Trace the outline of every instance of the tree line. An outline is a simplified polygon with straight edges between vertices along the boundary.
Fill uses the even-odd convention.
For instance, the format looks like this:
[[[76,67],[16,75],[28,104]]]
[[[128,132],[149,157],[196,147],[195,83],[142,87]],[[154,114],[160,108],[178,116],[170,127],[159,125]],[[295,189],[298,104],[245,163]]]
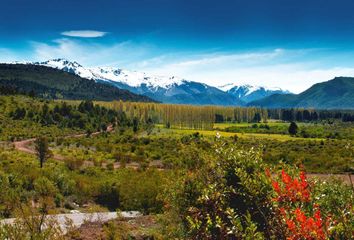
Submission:
[[[262,122],[266,123],[269,119],[273,119],[291,122],[313,122],[325,120],[338,120],[346,122],[354,121],[354,111],[348,110],[326,110],[304,109],[269,109],[253,107],[233,107],[211,106],[178,105],[174,104],[143,103],[116,101],[111,102],[99,102],[100,105],[113,109],[119,112],[125,112],[129,119],[137,118],[142,122],[152,121],[153,123],[164,124],[166,127],[200,129],[212,129],[214,123],[220,123],[229,122],[238,123],[242,122],[257,123]]]
[[[340,120],[344,122],[354,122],[354,110],[320,110],[312,109],[294,108],[291,109],[267,109],[268,117],[272,119],[276,119],[286,121],[309,122],[313,122],[325,120]]]

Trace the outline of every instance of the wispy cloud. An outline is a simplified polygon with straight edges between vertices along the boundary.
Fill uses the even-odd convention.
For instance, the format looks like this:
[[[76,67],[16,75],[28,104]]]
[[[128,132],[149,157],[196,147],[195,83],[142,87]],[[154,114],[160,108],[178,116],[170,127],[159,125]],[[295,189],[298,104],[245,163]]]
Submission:
[[[96,38],[105,36],[108,33],[106,32],[91,30],[75,30],[73,31],[65,31],[61,33],[61,35],[71,37],[88,38]]]
[[[191,80],[203,82],[213,86],[219,86],[230,83],[260,85],[271,87],[280,87],[297,93],[306,89],[316,83],[332,79],[336,76],[354,76],[354,68],[338,65],[333,63],[329,67],[319,58],[311,58],[312,54],[316,53],[317,49],[272,49],[274,50],[245,52],[241,53],[217,53],[189,56],[182,59],[165,59],[162,63],[153,59],[144,61],[142,67],[145,71],[153,74],[170,75],[176,75]],[[322,49],[317,51],[323,51]]]
[[[83,41],[79,39],[60,38],[62,39],[57,39],[49,43],[37,42],[32,42],[34,59],[38,61],[42,61],[54,58],[65,58],[70,60],[74,60],[86,66],[115,66],[123,67],[127,66],[132,62],[136,62],[140,59],[145,58],[149,51],[149,46],[138,45],[130,41],[126,41],[112,44],[105,44]]]

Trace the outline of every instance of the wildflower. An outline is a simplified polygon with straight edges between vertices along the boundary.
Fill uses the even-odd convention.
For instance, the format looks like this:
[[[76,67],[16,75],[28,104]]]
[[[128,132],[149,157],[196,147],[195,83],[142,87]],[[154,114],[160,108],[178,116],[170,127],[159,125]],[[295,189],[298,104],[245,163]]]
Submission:
[[[216,138],[219,139],[221,138],[221,136],[219,132],[216,132]]]

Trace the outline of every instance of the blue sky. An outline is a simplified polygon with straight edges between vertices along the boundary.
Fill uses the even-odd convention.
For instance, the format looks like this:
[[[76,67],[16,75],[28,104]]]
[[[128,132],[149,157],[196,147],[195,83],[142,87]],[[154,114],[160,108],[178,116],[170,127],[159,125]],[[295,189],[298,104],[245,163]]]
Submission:
[[[86,66],[113,66],[163,75],[174,75],[216,86],[231,82],[243,84],[263,85],[273,87],[281,87],[298,93],[317,82],[328,80],[336,76],[354,76],[354,1],[348,0],[228,0],[103,0],[99,1],[87,0],[0,0],[0,61],[5,62],[18,60],[33,61],[40,61],[52,58],[65,58],[76,61]]]

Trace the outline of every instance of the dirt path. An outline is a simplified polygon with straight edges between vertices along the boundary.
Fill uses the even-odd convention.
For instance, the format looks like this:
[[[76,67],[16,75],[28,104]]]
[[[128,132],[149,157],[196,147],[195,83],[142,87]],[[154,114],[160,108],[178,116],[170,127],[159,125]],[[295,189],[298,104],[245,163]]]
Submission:
[[[19,141],[16,141],[13,143],[16,150],[27,153],[32,154],[36,154],[35,150],[30,147],[31,143],[32,145],[36,139],[37,138],[32,138],[30,139],[23,140]],[[63,137],[65,138],[78,138],[86,136],[88,134],[82,133],[80,134],[74,134]],[[63,156],[59,155],[53,155],[52,158],[56,160],[60,160],[61,161],[66,159]],[[112,125],[110,125],[109,127],[108,125],[106,132],[112,132],[114,129]],[[92,133],[91,136],[95,136],[101,134],[99,133],[103,133],[103,131],[99,131]]]
[[[72,226],[75,227],[79,227],[84,223],[87,221],[90,222],[106,222],[110,220],[114,219],[118,217],[117,212],[96,212],[94,213],[79,213],[65,214],[47,215],[47,219],[48,218],[54,219],[57,222],[64,233],[66,232],[68,225],[66,224],[68,219],[72,222]],[[132,218],[136,218],[142,215],[141,214],[141,213],[137,211],[123,211],[119,213],[119,217],[128,218],[128,219]],[[16,218],[10,218],[6,219],[0,220],[0,224],[9,225],[13,224],[16,220]]]
[[[15,148],[16,149],[20,151],[25,152],[31,154],[35,154],[35,151],[28,146],[34,142],[36,138],[32,138],[30,139],[19,141],[17,141],[13,143]]]
[[[312,173],[306,173],[306,176],[311,179],[312,178],[318,178],[322,180],[327,180],[333,177],[341,180],[345,183],[349,185],[353,186],[354,180],[354,174],[330,174]]]

